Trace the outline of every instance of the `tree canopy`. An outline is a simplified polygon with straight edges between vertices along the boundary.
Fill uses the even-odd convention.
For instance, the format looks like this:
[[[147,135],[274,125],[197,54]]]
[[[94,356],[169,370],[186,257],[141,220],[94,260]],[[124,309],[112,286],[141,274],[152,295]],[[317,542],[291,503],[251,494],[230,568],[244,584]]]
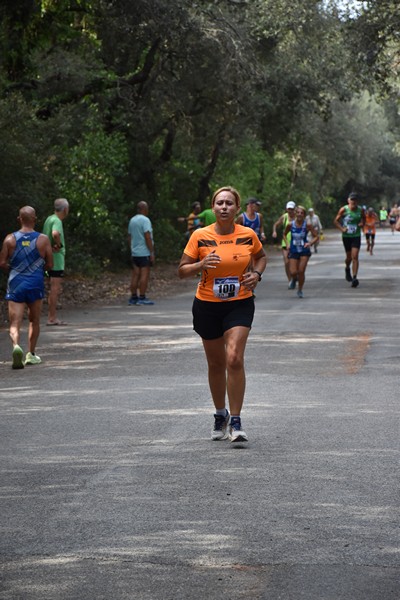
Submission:
[[[251,194],[261,198],[267,227],[280,214],[288,197],[314,207],[328,224],[351,188],[360,191],[367,205],[392,204],[400,195],[399,130],[400,8],[395,0],[347,3],[311,0],[220,0],[197,2],[182,0],[3,0],[0,6],[0,200],[2,237],[15,227],[16,210],[23,204],[34,205],[42,221],[51,211],[55,197],[68,197],[71,205],[68,232],[70,253],[69,268],[105,267],[125,261],[127,223],[139,199],[148,201],[159,256],[178,256],[182,247],[182,231],[176,217],[187,214],[193,201],[199,200],[205,208],[214,189],[221,185],[236,185],[244,199]]]

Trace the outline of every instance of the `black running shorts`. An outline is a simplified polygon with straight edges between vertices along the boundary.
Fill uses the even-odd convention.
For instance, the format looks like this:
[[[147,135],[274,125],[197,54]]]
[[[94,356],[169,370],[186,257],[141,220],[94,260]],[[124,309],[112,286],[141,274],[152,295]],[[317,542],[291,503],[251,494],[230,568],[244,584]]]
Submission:
[[[352,248],[358,248],[358,250],[361,246],[361,236],[356,236],[354,237],[343,237],[343,244],[346,251],[346,252],[350,252]]]
[[[243,300],[236,300],[215,302],[203,301],[195,297],[192,308],[193,318],[193,328],[202,339],[209,340],[221,338],[227,330],[237,326],[242,326],[251,328],[254,315],[254,296]]]
[[[63,278],[64,276],[64,270],[48,270],[47,273],[49,277],[58,278]]]

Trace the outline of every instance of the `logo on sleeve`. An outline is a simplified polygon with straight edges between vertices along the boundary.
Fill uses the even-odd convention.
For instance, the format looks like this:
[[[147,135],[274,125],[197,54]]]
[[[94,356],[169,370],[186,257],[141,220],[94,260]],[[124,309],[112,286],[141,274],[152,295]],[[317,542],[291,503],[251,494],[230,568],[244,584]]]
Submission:
[[[238,238],[236,241],[236,245],[253,245],[253,242],[252,237],[247,237],[245,238]]]
[[[198,247],[204,247],[217,246],[217,242],[214,240],[203,239],[199,239],[198,242]]]

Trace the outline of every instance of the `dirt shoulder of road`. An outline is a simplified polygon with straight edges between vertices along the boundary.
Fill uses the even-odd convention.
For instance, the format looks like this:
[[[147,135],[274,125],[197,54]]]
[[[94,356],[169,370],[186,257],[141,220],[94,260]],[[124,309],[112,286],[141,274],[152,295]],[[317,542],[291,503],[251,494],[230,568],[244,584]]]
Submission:
[[[65,306],[73,307],[89,303],[96,304],[109,304],[123,300],[128,300],[130,296],[130,287],[131,269],[126,269],[115,273],[107,272],[98,277],[92,278],[77,276],[67,276],[64,281],[64,288],[61,301]],[[195,280],[180,280],[178,276],[178,263],[157,265],[151,269],[150,278],[147,294],[149,298],[156,299],[172,295],[191,289],[195,290]]]
[[[66,276],[63,282],[63,291],[60,297],[60,308],[77,308],[88,305],[107,305],[126,300],[130,298],[130,284],[131,270],[127,268],[118,272],[106,272],[97,277],[88,277],[73,275]],[[149,287],[146,295],[155,300],[192,290],[194,295],[197,281],[193,279],[180,280],[177,274],[178,263],[174,264],[161,264],[154,266],[151,270]],[[0,304],[0,327],[7,324],[7,302],[3,299]],[[43,307],[43,313],[47,312],[46,300]]]

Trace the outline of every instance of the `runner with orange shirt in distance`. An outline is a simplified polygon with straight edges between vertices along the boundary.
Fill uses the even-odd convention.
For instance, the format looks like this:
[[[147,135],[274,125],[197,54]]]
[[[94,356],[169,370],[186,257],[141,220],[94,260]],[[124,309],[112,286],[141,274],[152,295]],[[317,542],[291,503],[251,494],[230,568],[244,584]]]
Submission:
[[[369,207],[365,215],[365,221],[363,229],[366,238],[367,246],[366,250],[373,256],[373,250],[375,242],[376,229],[376,225],[379,221],[378,217],[373,208]]]

